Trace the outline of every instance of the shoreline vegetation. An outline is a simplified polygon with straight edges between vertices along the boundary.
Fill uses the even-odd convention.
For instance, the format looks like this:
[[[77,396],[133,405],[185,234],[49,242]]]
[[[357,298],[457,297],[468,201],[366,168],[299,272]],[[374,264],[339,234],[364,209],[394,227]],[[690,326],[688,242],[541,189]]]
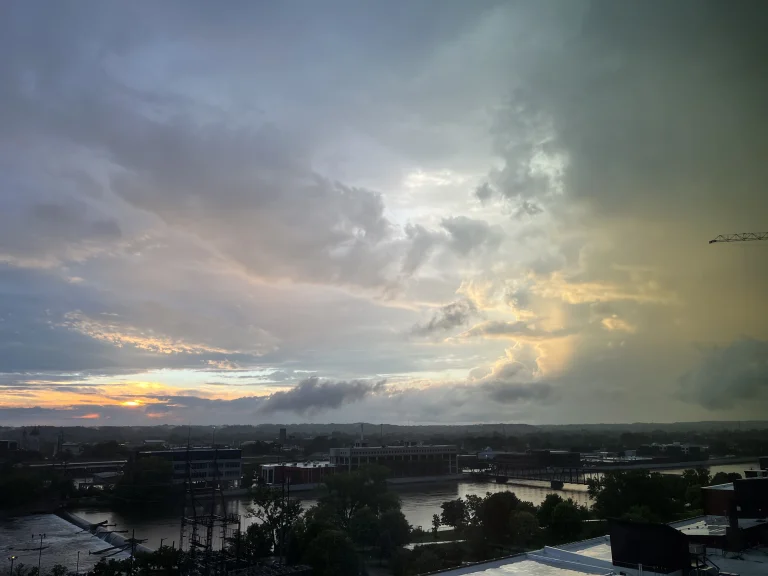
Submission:
[[[276,556],[291,564],[307,564],[320,576],[358,576],[371,573],[408,576],[511,555],[538,548],[603,535],[606,529],[604,519],[614,517],[655,522],[668,522],[698,515],[701,508],[701,487],[734,480],[738,475],[719,473],[712,477],[707,469],[690,469],[677,476],[644,470],[607,472],[603,478],[589,483],[588,492],[593,501],[592,507],[579,505],[565,495],[550,493],[539,506],[522,500],[511,490],[468,496],[443,502],[429,529],[410,527],[401,509],[400,497],[386,482],[388,471],[378,465],[327,477],[323,491],[316,504],[305,509],[300,500],[286,497],[283,493],[260,486],[251,489],[248,516],[256,521],[225,543],[246,563],[257,564]],[[134,568],[119,560],[102,561],[92,572],[92,576],[120,576],[140,565],[148,570],[162,569],[169,574],[184,574],[191,560],[186,553],[164,546],[156,550],[147,549],[137,552]],[[166,484],[172,492],[169,473],[149,462],[142,471],[134,470],[127,477],[130,481],[114,490],[132,498],[141,498],[147,488],[158,489],[158,483]],[[82,529],[91,525],[83,519],[59,510],[59,515]],[[63,502],[82,503],[83,499],[63,497]],[[13,576],[38,576],[29,570]],[[144,508],[139,513],[151,514],[150,508]],[[54,486],[64,486],[52,481],[47,488]]]

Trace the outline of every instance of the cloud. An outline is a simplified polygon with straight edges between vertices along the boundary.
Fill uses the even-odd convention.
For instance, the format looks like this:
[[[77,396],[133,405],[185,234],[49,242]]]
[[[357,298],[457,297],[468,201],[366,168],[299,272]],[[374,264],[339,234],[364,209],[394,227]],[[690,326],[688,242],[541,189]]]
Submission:
[[[477,314],[477,309],[473,301],[469,300],[460,300],[443,306],[434,312],[430,320],[425,323],[418,323],[412,327],[411,333],[416,336],[429,336],[450,331],[467,323],[471,317]]]
[[[482,337],[493,338],[514,338],[518,337],[526,339],[544,339],[561,337],[572,333],[574,331],[565,329],[553,330],[545,330],[538,328],[531,322],[519,320],[510,322],[498,321],[486,321],[473,327],[458,336],[462,338]]]
[[[490,225],[485,221],[473,219],[463,216],[446,218],[441,221],[441,225],[449,234],[448,244],[452,250],[461,255],[467,255],[480,249],[495,250],[502,242],[504,235],[500,227]]]
[[[697,402],[706,408],[714,411],[731,409],[736,406],[744,408],[751,403],[755,405],[754,410],[764,409],[768,398],[768,341],[749,339],[741,339],[727,346],[710,348],[702,351],[702,356],[697,366],[679,379],[680,393],[685,400]]]
[[[513,404],[523,401],[542,402],[548,400],[552,394],[552,388],[549,384],[543,383],[516,383],[490,382],[483,385],[490,398],[496,401],[505,404]]]
[[[387,380],[372,382],[358,380],[350,381],[337,381],[323,380],[316,376],[312,376],[299,382],[291,389],[284,392],[277,392],[265,398],[259,405],[259,412],[292,412],[301,414],[339,408],[343,405],[360,401],[369,395],[383,392]]]
[[[487,182],[480,184],[475,190],[474,194],[476,198],[482,202],[488,201],[494,195],[494,191]]]

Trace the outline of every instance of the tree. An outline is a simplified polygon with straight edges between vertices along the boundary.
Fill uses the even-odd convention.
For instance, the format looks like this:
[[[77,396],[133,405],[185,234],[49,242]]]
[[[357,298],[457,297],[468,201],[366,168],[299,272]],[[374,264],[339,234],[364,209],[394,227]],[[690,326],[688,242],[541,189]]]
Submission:
[[[326,530],[311,541],[303,558],[312,568],[314,576],[357,576],[360,572],[359,560],[352,541],[344,532],[337,530]]]
[[[175,504],[182,487],[173,484],[173,471],[171,462],[163,458],[153,456],[136,458],[128,462],[124,474],[116,484],[113,495],[119,505],[126,507],[156,508]]]
[[[354,542],[360,546],[373,546],[377,544],[380,530],[379,524],[379,520],[373,510],[367,506],[357,510],[352,516],[349,523],[349,533]]]
[[[717,485],[729,483],[742,478],[741,474],[737,473],[718,472],[712,478],[709,484],[704,485]]]
[[[49,572],[50,576],[66,576],[69,572],[66,566],[59,564],[55,564]]]
[[[522,510],[512,512],[510,519],[510,525],[509,529],[511,540],[515,545],[525,548],[529,548],[535,542],[539,532],[539,524],[535,515],[528,511]]]
[[[389,534],[392,544],[396,547],[403,546],[409,542],[410,532],[410,527],[403,513],[399,510],[388,510],[382,513],[379,519],[379,529],[382,534]]]
[[[541,505],[539,507],[537,514],[539,523],[544,526],[550,525],[552,518],[552,514],[556,506],[564,501],[560,495],[553,493],[549,493],[545,498]]]
[[[460,498],[457,499],[448,501],[441,503],[442,511],[439,518],[439,523],[452,527],[458,531],[467,524],[469,512],[465,501]]]
[[[577,505],[570,499],[569,499],[558,504],[553,510],[551,522],[549,528],[550,532],[555,539],[560,542],[569,541],[577,539],[582,529],[582,515]]]
[[[436,514],[434,514],[432,518],[432,531],[433,537],[436,537],[438,531],[440,526],[441,526],[441,517]]]
[[[367,506],[377,515],[387,510],[399,508],[399,499],[396,494],[389,492],[386,481],[389,471],[386,467],[372,465],[350,472],[328,476],[324,482],[328,493],[319,499],[321,504],[331,507],[336,511],[344,529],[348,529],[350,520],[357,510]]]
[[[646,506],[633,506],[629,511],[622,516],[623,519],[636,521],[639,522],[645,522],[656,523],[660,522],[659,518]]]
[[[706,486],[710,485],[711,479],[709,470],[705,468],[699,468],[695,469],[686,469],[681,476],[688,486]]]
[[[252,492],[252,506],[248,507],[248,516],[256,519],[257,523],[249,527],[249,532],[253,526],[258,526],[252,531],[253,545],[255,550],[267,549],[271,552],[282,552],[279,545],[284,542],[287,535],[293,525],[300,516],[303,510],[299,501],[287,498],[279,491],[266,487],[260,487]]]
[[[488,494],[484,500],[480,509],[480,520],[484,534],[488,539],[503,542],[509,541],[510,535],[510,518],[513,512],[517,509],[521,502],[513,492],[504,491],[492,494]]]
[[[687,486],[686,481],[681,476],[664,475],[643,470],[634,470],[619,472],[606,472],[600,481],[589,481],[589,494],[594,500],[593,509],[599,518],[621,517],[635,506],[645,506],[663,522],[671,521],[685,510],[685,493]]]

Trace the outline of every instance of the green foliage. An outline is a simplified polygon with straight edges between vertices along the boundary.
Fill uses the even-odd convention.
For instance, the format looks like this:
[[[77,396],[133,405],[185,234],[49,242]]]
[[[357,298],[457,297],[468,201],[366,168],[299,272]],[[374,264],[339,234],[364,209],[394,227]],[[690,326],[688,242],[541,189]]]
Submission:
[[[153,456],[138,458],[129,461],[126,466],[124,474],[115,486],[113,494],[117,505],[125,509],[141,508],[146,509],[160,509],[174,505],[178,502],[183,486],[172,484],[173,471],[171,463],[163,458]]]
[[[552,519],[552,514],[556,506],[564,501],[560,495],[555,493],[549,493],[545,498],[541,505],[539,507],[537,513],[539,523],[543,526],[550,526]]]
[[[360,572],[360,563],[352,541],[345,533],[339,530],[327,530],[322,532],[310,542],[304,557],[306,561],[312,568],[314,576],[357,576]]]
[[[732,473],[718,472],[710,481],[709,483],[703,485],[716,485],[730,483],[734,481],[742,478],[741,474],[737,473]]]
[[[509,533],[512,541],[518,546],[525,548],[530,548],[537,540],[540,530],[537,518],[534,514],[526,510],[518,510],[511,513],[509,524]]]
[[[350,520],[349,525],[349,533],[355,543],[360,546],[373,546],[377,544],[379,535],[379,520],[375,512],[370,508],[366,506],[355,511]]]
[[[244,545],[258,557],[267,555],[271,552],[279,551],[280,544],[284,542],[288,533],[299,518],[303,510],[299,501],[285,497],[280,491],[265,487],[259,487],[252,491],[252,506],[248,507],[248,516],[257,520],[255,524],[251,525],[246,532]]]
[[[654,516],[665,522],[673,520],[685,510],[685,493],[687,488],[686,479],[680,476],[664,475],[643,470],[619,472],[606,472],[601,481],[589,481],[589,494],[594,500],[593,510],[599,518],[621,517],[635,507],[640,508],[645,507]]]
[[[432,532],[433,536],[436,536],[439,529],[442,523],[441,516],[434,514],[432,517]]]
[[[553,511],[549,528],[550,533],[557,542],[566,542],[576,540],[579,536],[582,530],[583,515],[578,506],[570,499],[568,499],[556,505]]]
[[[492,494],[488,494],[482,503],[478,519],[487,540],[494,542],[507,543],[511,542],[510,525],[510,518],[513,512],[517,510],[521,502],[513,492],[504,491]]]
[[[68,572],[67,567],[60,564],[55,564],[49,572],[50,576],[67,576]]]
[[[121,576],[129,572],[129,560],[121,560],[101,558],[89,573],[90,576]]]
[[[33,470],[8,466],[3,468],[0,472],[0,509],[7,510],[36,504],[42,500],[48,501],[48,505],[70,497],[76,492],[72,480],[57,471],[49,470]]]
[[[642,522],[651,522],[653,523],[660,522],[659,518],[646,506],[633,506],[621,517],[624,519]]]
[[[410,526],[402,512],[398,509],[391,509],[384,512],[380,515],[378,529],[381,535],[388,535],[389,539],[393,547],[399,547],[408,543],[410,535]]]
[[[399,508],[399,499],[396,494],[389,492],[386,480],[389,473],[387,468],[380,466],[368,466],[348,473],[331,475],[326,478],[324,482],[328,493],[322,497],[319,503],[335,510],[344,529],[348,529],[350,520],[356,511],[364,507],[368,507],[377,515],[388,510]]]
[[[469,511],[466,503],[463,499],[459,498],[458,499],[444,502],[441,505],[441,513],[439,519],[439,523],[444,525],[453,527],[454,529],[459,530],[467,524],[469,519]]]

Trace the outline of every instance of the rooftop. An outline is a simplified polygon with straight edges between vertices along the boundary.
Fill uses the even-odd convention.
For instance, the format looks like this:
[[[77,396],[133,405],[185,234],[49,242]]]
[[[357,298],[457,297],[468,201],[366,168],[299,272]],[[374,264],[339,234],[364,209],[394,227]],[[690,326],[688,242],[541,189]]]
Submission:
[[[488,562],[474,564],[440,572],[440,576],[574,576],[586,574],[604,575],[635,574],[630,569],[615,567],[612,562],[612,551],[610,537],[606,535],[593,539],[550,547]],[[727,553],[720,549],[706,548],[707,555],[719,568],[721,574],[729,573],[741,576],[768,576],[768,547],[756,547],[736,553]],[[710,530],[718,530],[725,527],[716,524],[708,523],[707,517],[698,517],[670,525],[685,534],[694,534]],[[752,526],[761,521],[754,520],[739,520]]]
[[[293,462],[275,463],[263,464],[261,468],[276,468],[280,467],[295,468],[316,468],[335,467],[335,465],[327,461],[320,461],[316,462]]]

